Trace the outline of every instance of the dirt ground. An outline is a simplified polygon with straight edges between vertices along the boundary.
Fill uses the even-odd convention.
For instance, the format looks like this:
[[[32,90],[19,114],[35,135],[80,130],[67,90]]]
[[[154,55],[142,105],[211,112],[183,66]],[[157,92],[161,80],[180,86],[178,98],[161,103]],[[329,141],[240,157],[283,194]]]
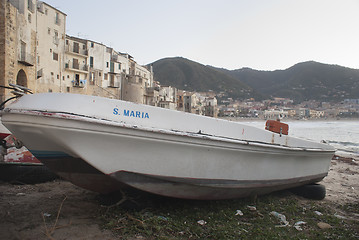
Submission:
[[[4,182],[0,182],[0,239],[100,239],[117,239],[110,231],[100,229],[100,223],[97,219],[101,205],[98,194],[84,190],[71,184],[71,183],[61,180],[54,180],[56,181],[32,185],[12,185]],[[328,176],[321,182],[327,187],[327,195],[323,202],[325,204],[335,205],[358,201],[359,197],[359,160],[340,159],[338,160],[332,160],[332,164]]]

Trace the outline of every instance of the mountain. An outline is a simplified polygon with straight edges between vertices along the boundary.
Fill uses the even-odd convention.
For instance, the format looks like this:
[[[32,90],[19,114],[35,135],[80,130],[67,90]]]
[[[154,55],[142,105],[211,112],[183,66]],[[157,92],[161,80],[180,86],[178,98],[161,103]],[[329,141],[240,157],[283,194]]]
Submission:
[[[261,98],[263,97],[246,84],[226,73],[190,60],[180,57],[176,57],[174,58],[165,58],[152,63],[155,80],[160,82],[161,85],[170,85],[182,90],[202,92],[203,91],[213,91],[217,93],[225,92],[227,97],[232,97],[237,99],[243,99],[251,97]]]
[[[299,102],[307,100],[330,101],[337,102],[347,98],[359,98],[359,70],[335,65],[324,64],[312,61],[299,63],[285,70],[267,71],[262,71],[246,68],[231,70],[206,66],[184,58],[177,57],[175,58],[167,58],[159,60],[153,63],[154,74],[155,80],[159,81],[162,85],[170,85],[182,89],[190,91],[203,91],[226,92],[228,96],[237,99],[243,99],[252,97],[257,100],[266,99],[273,97],[287,97]]]
[[[306,100],[331,101],[337,102],[347,98],[359,98],[359,70],[335,65],[324,64],[312,61],[299,63],[285,70],[267,71],[261,71],[245,68],[231,71],[222,69],[220,70],[226,73],[237,79],[238,79],[255,89],[262,94],[268,97],[287,97],[295,100],[299,102]]]

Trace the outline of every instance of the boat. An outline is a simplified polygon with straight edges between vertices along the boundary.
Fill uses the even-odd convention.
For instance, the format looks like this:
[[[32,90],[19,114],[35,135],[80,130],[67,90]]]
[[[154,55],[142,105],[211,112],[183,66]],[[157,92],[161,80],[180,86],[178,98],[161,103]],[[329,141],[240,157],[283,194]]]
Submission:
[[[10,131],[6,128],[5,127],[4,125],[0,123],[0,140],[3,140],[10,135],[11,135]],[[1,118],[0,120],[1,122]]]
[[[105,193],[130,187],[160,195],[179,198],[209,200],[238,198],[262,194],[321,181],[328,173],[330,162],[335,150],[331,145],[295,138],[285,134],[249,126],[239,122],[235,122],[119,100],[94,96],[65,93],[40,93],[19,97],[2,111],[2,123],[31,151],[33,155],[57,174],[79,186],[96,192]]]
[[[0,123],[0,138],[1,142],[0,149],[0,181],[15,183],[28,184],[40,183],[50,181],[59,178],[53,173],[37,159],[31,153],[26,147],[22,145],[21,141],[18,141],[14,135]]]

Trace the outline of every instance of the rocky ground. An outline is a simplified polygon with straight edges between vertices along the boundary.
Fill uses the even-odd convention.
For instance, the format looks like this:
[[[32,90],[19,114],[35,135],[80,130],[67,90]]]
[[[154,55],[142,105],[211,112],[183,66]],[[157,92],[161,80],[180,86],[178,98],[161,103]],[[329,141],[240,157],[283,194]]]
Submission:
[[[100,225],[99,210],[103,208],[98,194],[81,189],[66,181],[60,180],[39,184],[29,185],[14,185],[0,181],[0,239],[116,239],[115,235],[110,231],[101,229]],[[347,203],[359,201],[359,161],[350,159],[340,158],[332,160],[332,164],[328,176],[321,182],[327,187],[327,196],[321,203],[332,205],[333,207]],[[357,215],[349,216],[345,215],[348,217],[359,219]],[[338,216],[345,214],[338,212]]]

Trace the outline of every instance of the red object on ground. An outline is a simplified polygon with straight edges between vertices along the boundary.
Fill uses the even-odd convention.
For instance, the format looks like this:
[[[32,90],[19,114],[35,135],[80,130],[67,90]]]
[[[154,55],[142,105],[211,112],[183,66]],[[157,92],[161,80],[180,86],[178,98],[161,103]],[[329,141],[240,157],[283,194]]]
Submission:
[[[38,164],[42,164],[36,157],[31,154],[31,152],[24,146],[20,148],[12,147],[7,150],[7,155],[4,156],[4,162],[7,163],[25,163]],[[15,137],[11,135],[10,135],[3,139],[6,140],[7,144],[13,144],[13,139],[14,141]]]
[[[285,135],[289,135],[288,134],[289,127],[288,124],[283,123],[279,121],[271,120],[267,120],[266,123],[265,129],[273,132]]]

